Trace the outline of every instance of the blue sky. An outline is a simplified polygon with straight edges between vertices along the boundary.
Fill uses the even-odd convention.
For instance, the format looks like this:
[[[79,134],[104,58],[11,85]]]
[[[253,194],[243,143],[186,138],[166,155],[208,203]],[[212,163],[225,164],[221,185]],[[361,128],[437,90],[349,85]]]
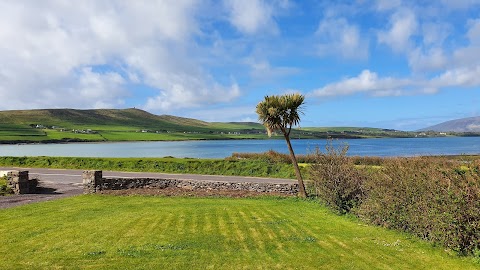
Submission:
[[[453,119],[480,115],[480,0],[403,1],[399,0],[315,1],[271,0],[211,0],[109,1],[103,0],[61,1],[6,0],[0,2],[0,110],[43,108],[140,108],[156,114],[168,114],[210,121],[256,121],[255,106],[266,95],[300,92],[308,97],[301,126],[363,126],[414,130]]]

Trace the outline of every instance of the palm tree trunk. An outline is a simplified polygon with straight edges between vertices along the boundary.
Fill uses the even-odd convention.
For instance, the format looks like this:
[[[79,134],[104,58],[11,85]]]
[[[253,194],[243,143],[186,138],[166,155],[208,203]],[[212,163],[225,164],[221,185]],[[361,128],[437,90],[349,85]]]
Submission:
[[[284,136],[290,153],[290,155],[295,172],[298,181],[299,191],[299,196],[305,198],[307,197],[307,193],[306,192],[305,187],[302,176],[300,172],[299,166],[292,147],[291,144],[289,136],[285,133],[284,132]]]

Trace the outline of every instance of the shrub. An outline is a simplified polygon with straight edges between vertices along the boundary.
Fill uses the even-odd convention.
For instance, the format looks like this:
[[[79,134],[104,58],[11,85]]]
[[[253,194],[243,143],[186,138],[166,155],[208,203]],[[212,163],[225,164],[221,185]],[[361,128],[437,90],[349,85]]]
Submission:
[[[251,159],[249,160],[261,160],[273,163],[286,163],[291,164],[291,160],[290,155],[277,152],[273,150],[271,150],[261,153],[233,153],[230,157],[225,158],[228,160]],[[309,154],[305,155],[295,155],[297,159],[297,162],[302,163],[314,163],[315,159],[314,154]]]
[[[233,153],[231,157],[225,158],[228,160],[248,159],[251,160],[259,160],[266,161],[272,163],[291,163],[291,159],[289,155],[280,153],[273,150],[269,150],[269,151],[262,153]]]
[[[310,175],[314,185],[315,193],[326,205],[330,207],[335,211],[341,214],[347,213],[360,204],[364,194],[362,185],[365,180],[366,174],[358,169],[356,169],[354,164],[351,159],[346,156],[348,149],[348,144],[336,149],[330,141],[326,146],[326,152],[322,153],[317,146],[314,153],[315,161],[310,168]]]
[[[472,163],[461,166],[460,163],[441,158],[420,158],[393,158],[384,160],[383,169],[370,177],[363,183],[367,195],[357,213],[361,217],[375,224],[412,233],[422,238],[445,246],[462,254],[471,254],[480,247],[480,181],[479,166]]]
[[[362,156],[352,156],[350,158],[355,165],[359,165],[376,166],[382,166],[383,163],[385,158],[380,157]]]
[[[0,196],[3,196],[8,194],[12,194],[13,192],[13,190],[8,186],[7,181],[7,177],[5,176],[1,177],[0,178]]]

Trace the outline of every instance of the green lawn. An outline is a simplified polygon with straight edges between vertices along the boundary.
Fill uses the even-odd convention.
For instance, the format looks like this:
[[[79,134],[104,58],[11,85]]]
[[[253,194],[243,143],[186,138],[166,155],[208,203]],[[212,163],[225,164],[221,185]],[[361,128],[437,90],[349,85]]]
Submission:
[[[480,265],[471,258],[462,258],[450,255],[441,248],[434,248],[429,244],[399,233],[365,225],[354,219],[334,215],[316,203],[291,199],[264,198],[254,199],[139,197],[117,197],[97,195],[85,195],[66,199],[29,205],[0,211],[0,269],[316,269],[478,269]]]

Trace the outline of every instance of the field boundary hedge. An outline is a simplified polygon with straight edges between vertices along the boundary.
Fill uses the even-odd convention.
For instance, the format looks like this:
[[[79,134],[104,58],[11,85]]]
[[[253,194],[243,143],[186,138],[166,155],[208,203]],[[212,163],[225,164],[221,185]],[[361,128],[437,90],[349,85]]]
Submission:
[[[469,157],[466,161],[460,157],[451,158],[437,157],[384,158],[378,168],[356,166],[354,161],[346,156],[348,146],[337,150],[329,145],[324,153],[317,150],[315,163],[310,168],[310,174],[314,183],[315,193],[321,201],[338,213],[352,213],[370,223],[411,233],[421,238],[436,244],[440,244],[463,255],[473,255],[480,260],[480,160]]]

